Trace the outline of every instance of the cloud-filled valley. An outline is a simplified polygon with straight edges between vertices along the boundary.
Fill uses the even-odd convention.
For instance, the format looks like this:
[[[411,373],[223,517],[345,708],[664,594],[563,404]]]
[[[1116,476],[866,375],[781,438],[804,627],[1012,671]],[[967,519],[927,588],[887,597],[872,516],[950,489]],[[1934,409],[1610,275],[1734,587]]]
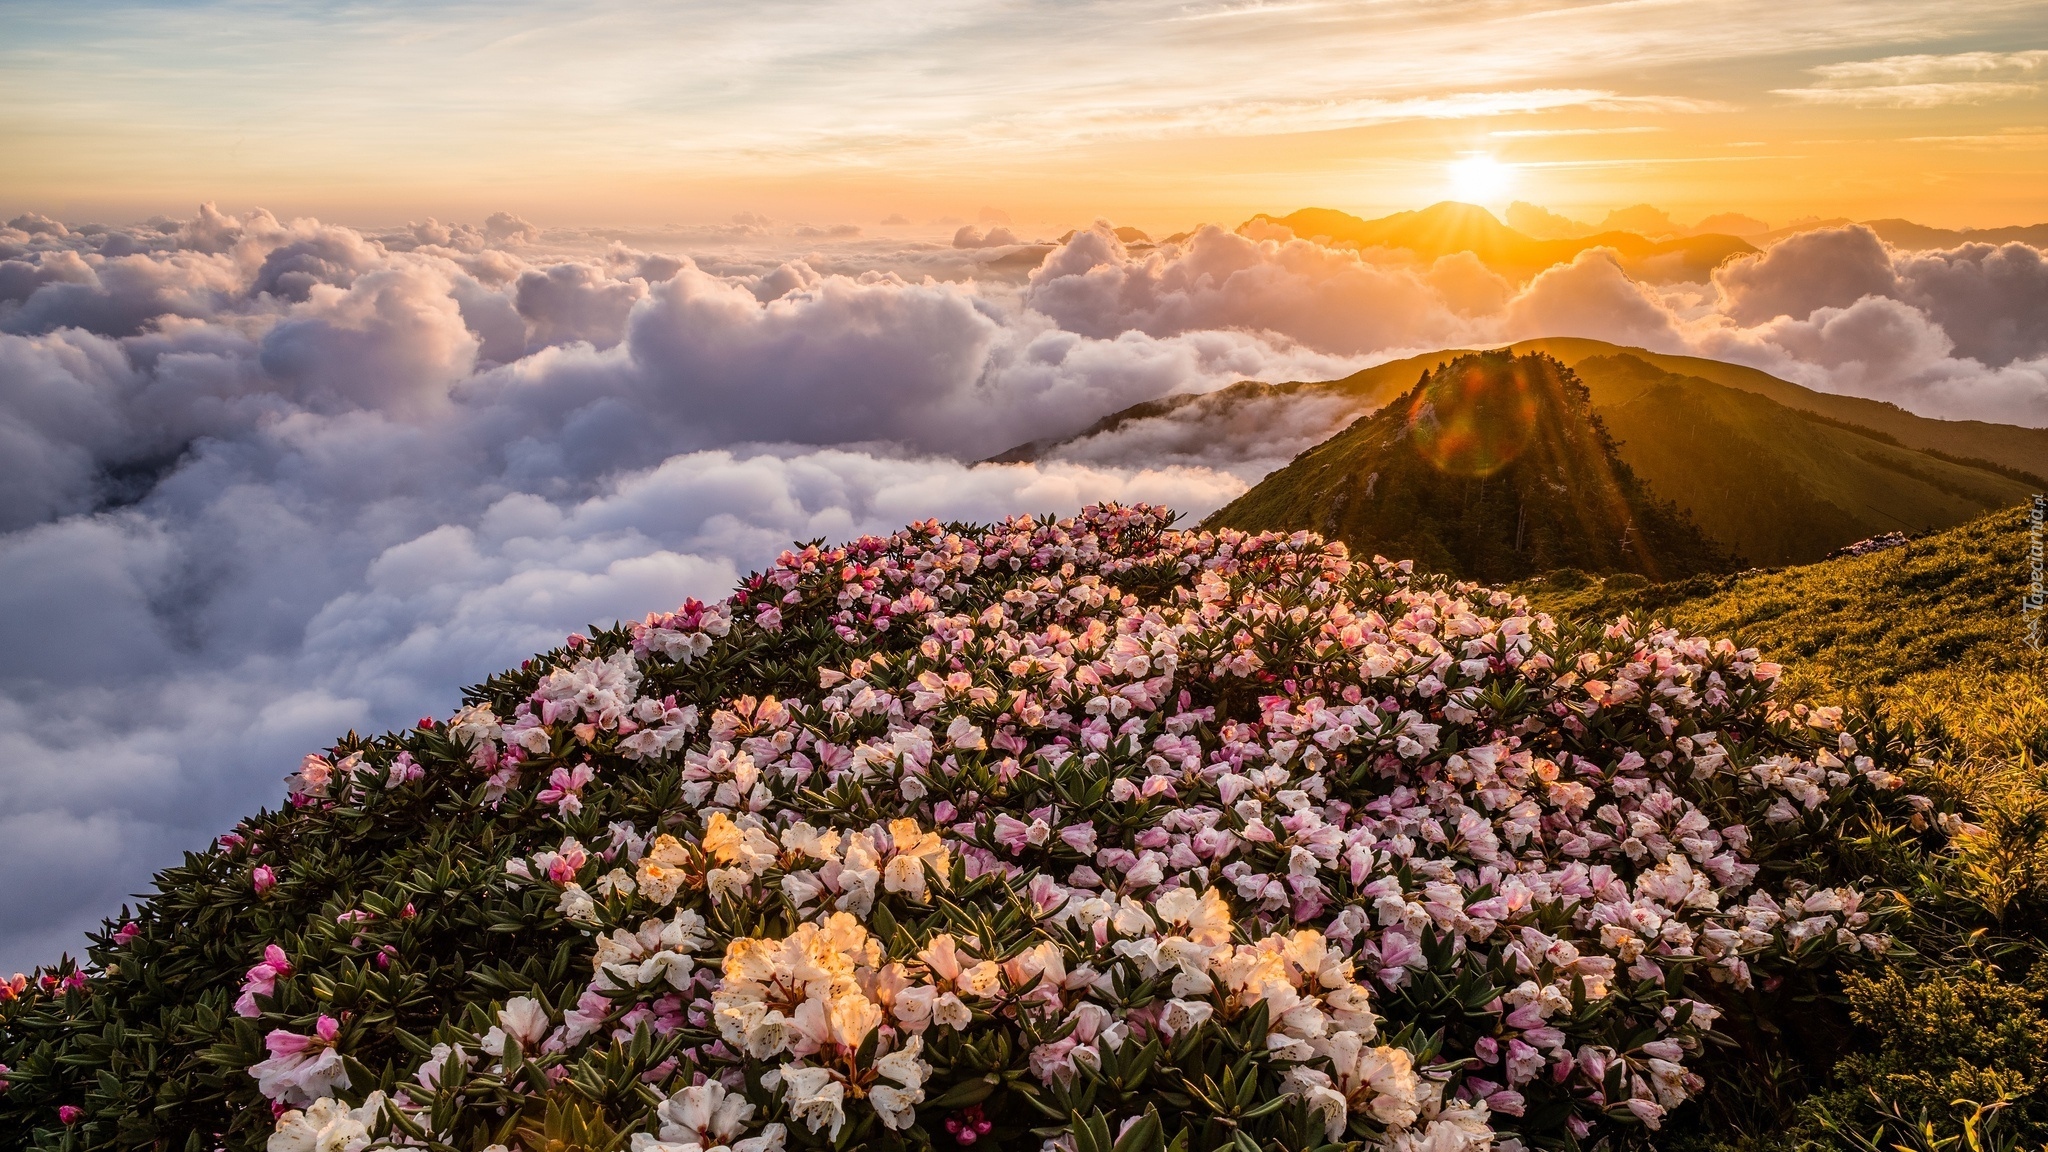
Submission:
[[[1721,267],[1710,283],[1636,281],[1602,249],[1514,283],[1464,253],[1422,264],[1403,252],[1338,250],[1269,229],[1249,236],[1207,227],[1176,244],[1128,245],[1105,225],[1082,230],[1033,267],[1017,246],[877,239],[758,223],[632,238],[542,230],[504,213],[474,225],[427,223],[383,232],[206,210],[187,220],[98,228],[24,215],[0,230],[0,644],[0,861],[42,879],[0,893],[0,967],[51,959],[167,862],[279,796],[279,778],[346,728],[380,729],[450,708],[457,689],[584,626],[718,594],[794,540],[885,531],[917,518],[983,519],[1107,499],[1153,501],[1204,514],[1333,429],[1343,413],[1278,404],[1224,428],[1142,420],[1040,464],[976,465],[1015,444],[1070,434],[1132,403],[1244,381],[1329,380],[1402,354],[1541,336],[1581,335],[1746,363],[1813,387],[1888,400],[1926,415],[2048,425],[2048,260],[2021,243],[1904,253],[1857,227],[1803,233]]]

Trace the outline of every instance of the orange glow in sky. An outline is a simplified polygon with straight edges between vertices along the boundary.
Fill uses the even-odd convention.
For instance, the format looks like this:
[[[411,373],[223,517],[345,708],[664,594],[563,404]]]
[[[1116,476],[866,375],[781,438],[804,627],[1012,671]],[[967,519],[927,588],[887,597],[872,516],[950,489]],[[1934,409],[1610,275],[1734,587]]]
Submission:
[[[820,224],[970,221],[992,208],[1023,224],[1073,225],[1099,216],[1164,229],[1316,204],[1369,214],[1454,197],[1492,205],[1519,198],[1583,219],[1647,201],[1683,220],[1734,210],[1780,225],[1800,216],[1903,217],[1948,227],[2048,220],[2048,12],[2038,2],[1682,2],[1547,4],[1492,0],[1161,0],[1028,6],[994,0],[651,4],[365,2],[338,7],[200,0],[117,5],[11,4],[0,15],[0,210],[125,220],[213,201],[364,223],[514,210],[545,223],[693,222],[750,212]]]

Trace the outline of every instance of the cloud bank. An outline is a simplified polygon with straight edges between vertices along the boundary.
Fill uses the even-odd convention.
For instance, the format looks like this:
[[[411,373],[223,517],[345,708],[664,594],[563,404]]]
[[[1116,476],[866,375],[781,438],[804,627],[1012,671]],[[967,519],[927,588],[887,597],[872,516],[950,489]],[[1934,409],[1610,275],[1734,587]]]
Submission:
[[[1646,286],[1598,250],[1516,286],[1464,255],[1420,265],[1401,253],[1335,251],[1290,237],[1202,229],[1180,244],[1127,248],[1106,224],[1080,231],[1026,276],[986,248],[801,232],[755,218],[695,233],[548,233],[503,213],[474,226],[427,221],[378,232],[212,211],[120,229],[21,216],[0,229],[0,645],[0,860],[19,880],[0,893],[0,967],[51,959],[162,866],[276,796],[279,776],[341,730],[387,728],[451,706],[458,686],[555,643],[570,630],[718,593],[793,540],[885,531],[917,517],[980,519],[1123,498],[1205,513],[1354,413],[1291,403],[1252,404],[1221,426],[1182,416],[1135,422],[1038,465],[974,465],[1024,440],[1066,436],[1125,405],[1236,382],[1332,379],[1399,354],[1543,335],[1583,335],[1737,359],[1814,385],[1891,399],[1926,413],[2048,423],[2048,272],[2038,251],[2016,245],[1898,254],[1861,229],[1802,234],[1699,285]]]

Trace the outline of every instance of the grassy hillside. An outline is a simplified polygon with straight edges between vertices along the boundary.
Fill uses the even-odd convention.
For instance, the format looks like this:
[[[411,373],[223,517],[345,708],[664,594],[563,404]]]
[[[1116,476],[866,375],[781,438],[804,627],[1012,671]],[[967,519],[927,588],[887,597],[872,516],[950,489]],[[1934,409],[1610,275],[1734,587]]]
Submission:
[[[1975,458],[2040,476],[2048,476],[2048,430],[1974,421],[1948,421],[1919,416],[1885,402],[1821,392],[1776,377],[1757,369],[1704,358],[1669,354],[1582,338],[1548,338],[1520,342],[1512,346],[1516,352],[1543,352],[1575,367],[1587,359],[1625,352],[1669,372],[1701,378],[1732,388],[1763,395],[1794,409],[1813,412],[1890,435],[1906,447],[1939,452],[1958,458]]]
[[[1569,368],[1546,356],[1473,352],[1426,375],[1408,394],[1301,456],[1211,517],[1207,524],[1258,531],[1307,529],[1342,539],[1361,552],[1407,557],[1432,570],[1486,580],[1510,579],[1560,566],[1668,574],[1727,568],[1731,559],[1669,505],[1653,496],[1621,460],[1592,408],[1588,392]]]
[[[2027,499],[2037,486],[2008,475],[1931,456],[1882,433],[1796,412],[1769,397],[1666,371],[1632,354],[1581,359],[1575,370],[1591,391],[1594,408],[1620,445],[1620,456],[1653,491],[1681,506],[1711,536],[1728,545],[1752,564],[1772,566],[1816,561],[1844,543],[1895,530],[1920,533],[1956,524]]]
[[[1683,582],[1648,585],[1626,578],[1579,582],[1567,575],[1526,586],[1537,606],[1560,615],[1587,618],[1624,614],[1666,622],[1690,634],[1733,636],[1786,664],[1788,688],[1816,702],[1851,703],[1864,696],[1904,719],[1945,734],[1959,760],[1982,767],[2027,756],[2048,765],[2048,653],[2030,646],[2022,598],[2030,578],[2028,520],[2025,508],[2009,508],[1893,549],[1775,571],[1696,577]]]

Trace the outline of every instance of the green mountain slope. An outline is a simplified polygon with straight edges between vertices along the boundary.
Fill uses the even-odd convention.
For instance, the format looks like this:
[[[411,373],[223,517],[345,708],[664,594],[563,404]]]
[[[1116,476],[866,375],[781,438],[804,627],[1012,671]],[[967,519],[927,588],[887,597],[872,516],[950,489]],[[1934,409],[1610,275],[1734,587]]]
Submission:
[[[1586,620],[1624,614],[1666,623],[1689,634],[1731,636],[1786,664],[1789,687],[1820,703],[1850,703],[1867,694],[1902,718],[1937,726],[1954,742],[1954,753],[1965,763],[1989,763],[2030,754],[2034,762],[2048,765],[2048,636],[2029,636],[2030,623],[2048,633],[2048,621],[2022,607],[2031,575],[2029,510],[2020,506],[1995,512],[1895,548],[1775,571],[1712,576],[1649,586],[1628,579],[1535,581],[1524,587],[1539,609]]]
[[[1686,510],[1702,530],[1752,565],[1814,562],[1847,543],[1889,531],[1924,532],[1947,528],[2048,488],[2048,430],[1922,418],[1887,404],[1818,392],[1741,366],[1571,338],[1518,342],[1512,351],[1551,355],[1574,370],[1618,446],[1620,458],[1655,495]],[[1023,462],[1058,455],[1083,441],[1169,416],[1214,437],[1291,423],[1275,416],[1288,403],[1320,402],[1331,432],[1401,396],[1415,379],[1468,352],[1453,350],[1395,360],[1338,381],[1271,385],[1247,381],[1213,394],[1168,397],[1114,413],[1074,436],[1031,442],[994,459]]]
[[[1543,351],[1574,367],[1588,358],[1626,352],[1669,372],[1698,377],[1729,387],[1764,395],[1794,409],[1813,412],[1890,435],[1906,447],[1977,459],[2040,476],[2048,476],[2048,430],[1967,420],[1953,421],[1919,416],[1887,402],[1823,392],[1780,379],[1755,368],[1705,358],[1662,353],[1585,338],[1547,338],[1519,342],[1511,346],[1517,352]]]
[[[1708,234],[1654,241],[1630,232],[1603,232],[1575,239],[1538,240],[1505,225],[1482,207],[1446,201],[1424,209],[1368,220],[1332,209],[1306,208],[1281,217],[1258,213],[1247,223],[1264,222],[1285,226],[1302,238],[1322,238],[1335,243],[1409,250],[1425,261],[1467,250],[1498,273],[1523,280],[1557,263],[1570,261],[1581,251],[1599,246],[1613,249],[1630,272],[1654,272],[1661,279],[1705,280],[1712,269],[1731,256],[1758,250],[1738,237]]]
[[[1672,506],[1656,498],[1620,459],[1577,376],[1553,357],[1496,353],[1468,353],[1429,373],[1409,393],[1293,461],[1208,519],[1207,525],[1257,530],[1309,529],[1342,539],[1361,552],[1413,558],[1424,567],[1477,579],[1504,580],[1565,566],[1657,574],[1681,574],[1729,567],[1732,559]]]
[[[1664,353],[1587,338],[1565,337],[1521,341],[1509,346],[1515,353],[1542,352],[1576,369],[1586,360],[1627,354],[1663,370],[1767,397],[1789,408],[1857,425],[1892,437],[1902,446],[1966,460],[1976,460],[2048,478],[2048,429],[1967,420],[1953,421],[1920,416],[1890,403],[1818,391],[1753,368],[1700,357]],[[1395,360],[1335,381],[1270,386],[1248,381],[1235,387],[1249,390],[1234,394],[1241,401],[1260,389],[1278,388],[1304,395],[1339,392],[1374,407],[1399,394],[1409,377],[1473,350],[1451,349]],[[1211,395],[1169,397],[1124,409],[1076,435],[1023,444],[995,459],[1037,459],[1078,438],[1137,419],[1188,403],[1205,403]],[[1596,392],[1596,405],[1614,402],[1595,369],[1584,381]]]
[[[1895,530],[1921,533],[1956,524],[2027,499],[2035,488],[2022,479],[1933,457],[1872,430],[1833,425],[1794,411],[1766,396],[1663,370],[1631,354],[1583,359],[1575,370],[1591,391],[1594,408],[1620,445],[1620,456],[1652,490],[1686,510],[1703,530],[1754,564],[1771,566],[1816,561],[1844,543]]]

